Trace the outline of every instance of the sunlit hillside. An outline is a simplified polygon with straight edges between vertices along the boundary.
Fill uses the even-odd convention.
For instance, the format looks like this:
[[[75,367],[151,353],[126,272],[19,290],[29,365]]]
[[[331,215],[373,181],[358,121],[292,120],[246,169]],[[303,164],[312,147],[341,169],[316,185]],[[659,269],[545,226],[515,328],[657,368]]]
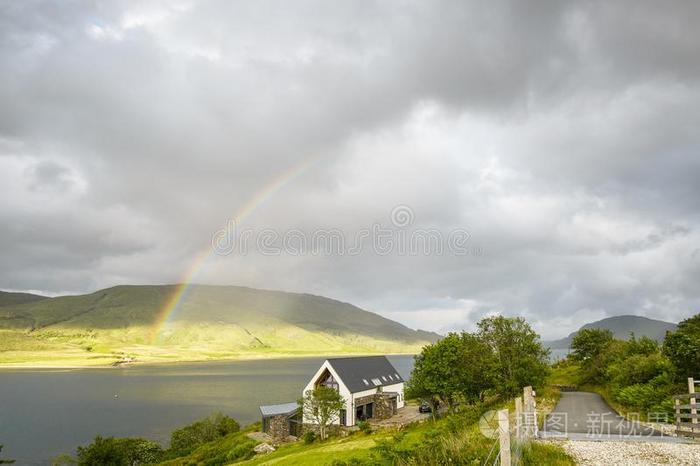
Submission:
[[[436,334],[412,330],[400,324],[349,304],[318,296],[261,290],[239,287],[191,286],[176,305],[171,304],[180,289],[175,285],[161,286],[120,286],[85,295],[32,300],[19,304],[0,305],[0,363],[64,364],[69,365],[103,364],[134,359],[145,362],[251,357],[340,354],[351,353],[390,353],[413,352],[437,338]]]

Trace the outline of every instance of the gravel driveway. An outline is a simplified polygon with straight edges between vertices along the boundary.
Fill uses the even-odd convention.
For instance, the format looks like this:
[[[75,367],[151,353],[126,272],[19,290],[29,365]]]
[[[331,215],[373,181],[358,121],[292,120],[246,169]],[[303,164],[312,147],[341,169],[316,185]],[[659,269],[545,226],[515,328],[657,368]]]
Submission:
[[[580,466],[597,466],[601,465],[610,466],[643,466],[662,465],[695,466],[700,465],[700,444],[664,443],[659,442],[647,443],[643,442],[593,441],[562,441],[556,443],[562,446],[576,461]]]

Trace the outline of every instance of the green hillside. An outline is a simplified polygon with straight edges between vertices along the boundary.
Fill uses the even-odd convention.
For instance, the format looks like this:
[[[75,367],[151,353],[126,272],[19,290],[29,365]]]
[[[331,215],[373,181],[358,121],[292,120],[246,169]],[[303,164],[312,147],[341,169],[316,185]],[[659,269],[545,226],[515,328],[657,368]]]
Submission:
[[[361,353],[413,352],[439,336],[428,332],[415,331],[395,322],[349,304],[318,296],[247,288],[197,285],[189,287],[182,301],[160,332],[154,332],[158,316],[178,289],[175,285],[158,286],[119,286],[84,295],[51,298],[0,306],[0,363],[62,364],[67,365],[103,364],[132,358],[141,361],[200,360],[226,358]]]
[[[641,337],[646,336],[660,342],[664,339],[666,332],[675,330],[677,325],[673,323],[648,318],[640,316],[628,315],[616,316],[586,324],[580,329],[594,328],[607,329],[612,331],[616,339],[627,340],[632,332],[637,337]],[[545,342],[550,348],[559,349],[569,349],[571,342],[578,332],[577,331],[560,340]]]
[[[42,300],[47,299],[45,296],[36,295],[34,294],[24,293],[8,292],[0,291],[0,307],[9,305],[13,305],[20,304]]]

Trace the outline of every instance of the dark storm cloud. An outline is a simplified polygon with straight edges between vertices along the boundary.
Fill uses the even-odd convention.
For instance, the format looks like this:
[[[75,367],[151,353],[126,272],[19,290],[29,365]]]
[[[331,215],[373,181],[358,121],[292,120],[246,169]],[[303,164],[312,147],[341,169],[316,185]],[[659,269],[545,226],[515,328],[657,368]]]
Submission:
[[[336,228],[350,235],[377,222],[388,223],[392,207],[402,204],[413,208],[416,228],[468,229],[481,256],[381,256],[368,252],[353,257],[279,256],[211,257],[196,280],[315,292],[356,302],[412,325],[444,330],[468,326],[489,311],[525,315],[544,330],[549,318],[562,333],[585,321],[623,312],[677,320],[698,310],[698,215],[700,164],[697,124],[700,120],[698,6],[692,2],[348,2],[222,2],[81,3],[22,2],[5,4],[0,12],[0,209],[1,287],[55,292],[88,290],[117,283],[158,283],[178,281],[214,233],[283,174],[315,160],[244,219],[250,228],[301,229]]]

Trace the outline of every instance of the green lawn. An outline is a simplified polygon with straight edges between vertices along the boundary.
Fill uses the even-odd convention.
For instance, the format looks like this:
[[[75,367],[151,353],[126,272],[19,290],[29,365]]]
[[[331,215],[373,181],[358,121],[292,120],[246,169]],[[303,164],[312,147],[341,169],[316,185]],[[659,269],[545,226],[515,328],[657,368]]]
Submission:
[[[578,381],[580,368],[579,365],[571,363],[566,364],[560,363],[553,368],[548,380],[548,384],[567,385],[577,385]]]
[[[370,456],[370,449],[375,446],[377,438],[386,438],[387,434],[378,433],[368,436],[361,434],[357,434],[348,438],[334,439],[321,443],[306,445],[301,442],[281,446],[277,451],[251,459],[242,463],[248,465],[271,465],[275,464],[284,465],[321,465],[329,463],[334,459],[346,461],[352,458],[360,458],[365,459]]]

